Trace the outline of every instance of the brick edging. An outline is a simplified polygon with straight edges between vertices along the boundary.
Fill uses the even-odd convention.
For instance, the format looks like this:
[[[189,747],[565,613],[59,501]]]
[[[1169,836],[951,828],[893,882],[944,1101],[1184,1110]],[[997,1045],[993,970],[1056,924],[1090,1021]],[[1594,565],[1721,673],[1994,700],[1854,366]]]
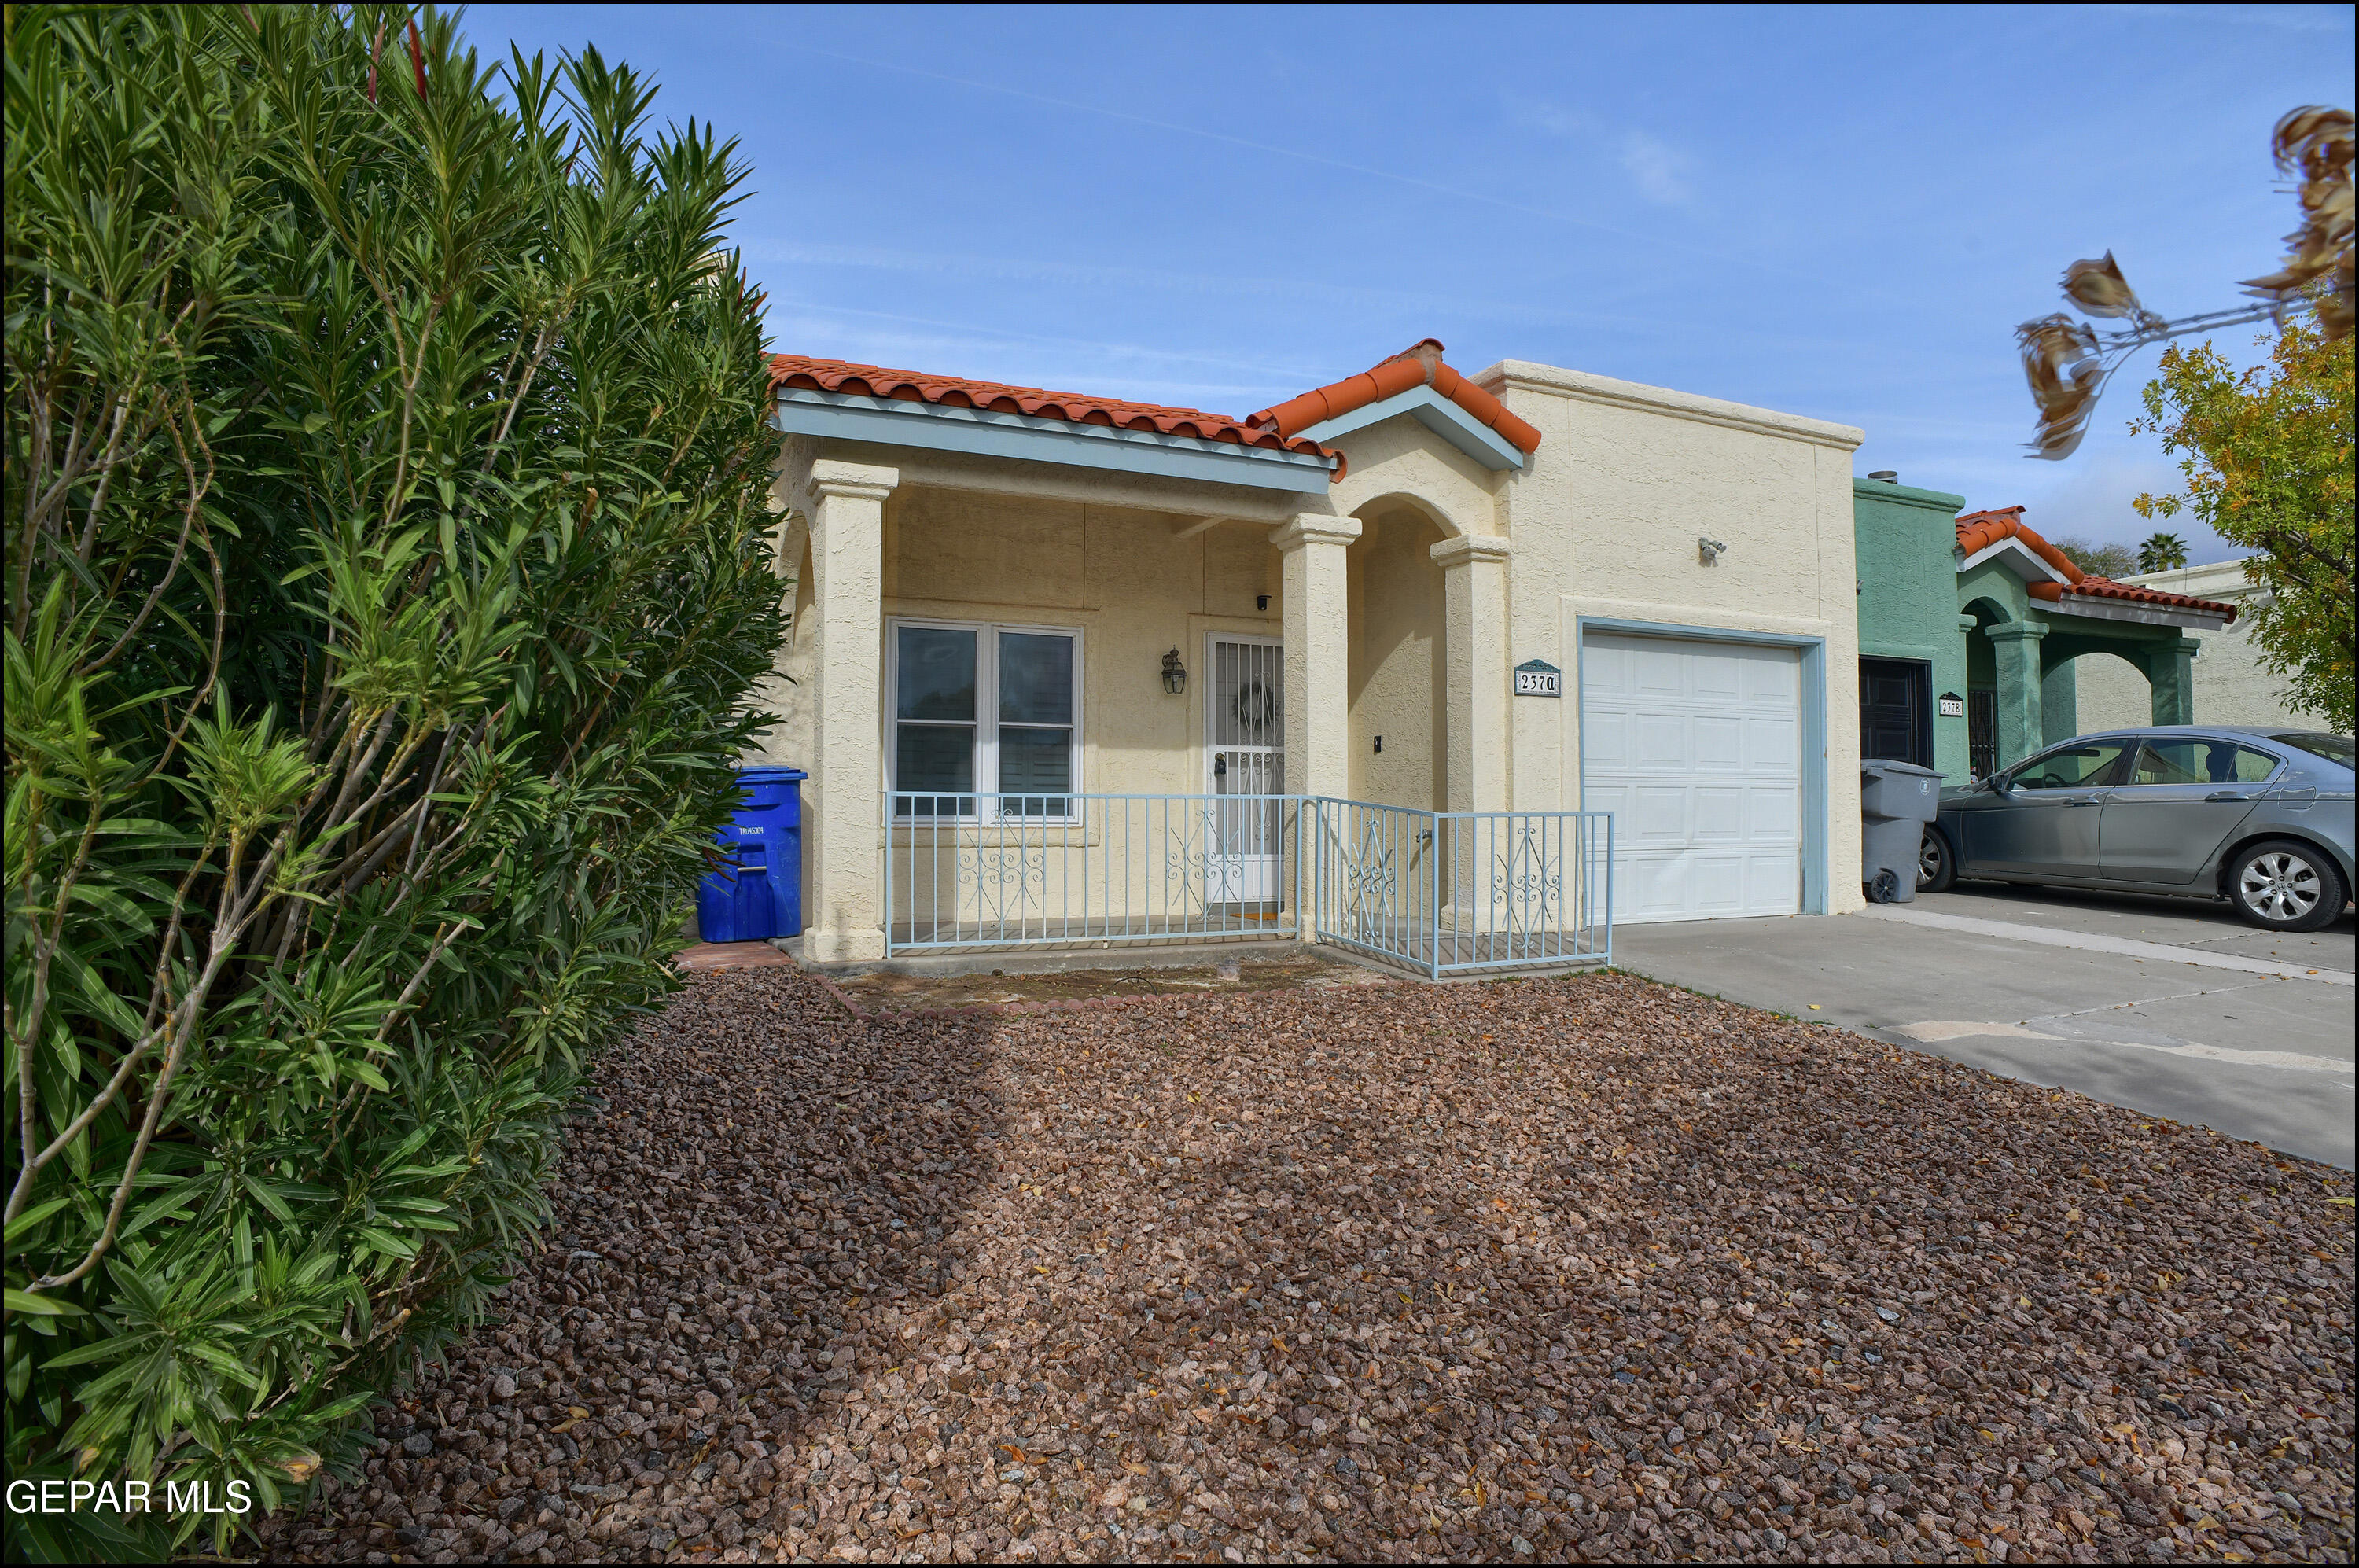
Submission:
[[[1168,998],[1167,994],[1156,993],[1114,996],[1014,1001],[1003,1003],[970,1003],[936,1007],[863,1009],[836,982],[797,958],[795,965],[818,985],[852,1019],[866,1025],[891,1019],[1012,1016],[1067,1010],[1113,1009]]]
[[[888,1013],[879,1008],[871,1018],[937,1018],[1012,1016],[1069,1010],[1111,1009],[1172,998],[1171,994],[1147,993],[1112,996],[1013,1001],[1003,1003],[969,1003],[933,1007],[911,1007]]]
[[[821,986],[844,1012],[855,1021],[865,1025],[873,1021],[872,1017],[857,1007],[844,991],[828,977],[792,954],[788,954],[795,966]]]

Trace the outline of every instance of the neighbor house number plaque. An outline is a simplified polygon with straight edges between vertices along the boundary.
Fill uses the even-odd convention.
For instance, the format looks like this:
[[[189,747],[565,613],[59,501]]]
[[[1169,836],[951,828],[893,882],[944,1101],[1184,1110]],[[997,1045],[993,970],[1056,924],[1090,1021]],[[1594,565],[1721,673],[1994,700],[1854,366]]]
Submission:
[[[1556,698],[1561,696],[1561,673],[1558,668],[1538,659],[1515,667],[1513,691],[1516,696],[1540,696]]]

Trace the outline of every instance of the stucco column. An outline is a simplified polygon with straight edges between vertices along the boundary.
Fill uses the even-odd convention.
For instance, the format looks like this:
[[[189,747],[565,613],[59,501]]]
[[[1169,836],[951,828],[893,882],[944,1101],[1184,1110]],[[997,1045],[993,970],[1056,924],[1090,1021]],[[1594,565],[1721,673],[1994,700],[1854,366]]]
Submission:
[[[1992,625],[1984,631],[1994,649],[1995,668],[1996,738],[1999,768],[2004,768],[2035,753],[2044,743],[2039,641],[2048,632],[2044,625],[2018,621]]]
[[[2043,746],[2061,743],[2078,735],[2076,660],[2066,659],[2045,670],[2041,681],[2041,726]]]
[[[882,812],[882,506],[900,479],[897,469],[819,459],[811,466],[807,489],[814,583],[812,611],[824,633],[816,677],[816,753],[805,788],[804,853],[814,860],[810,898],[806,910],[806,954],[815,962],[866,962],[884,956],[878,842]]]
[[[2172,641],[2155,645],[2147,653],[2147,663],[2150,684],[2151,722],[2158,725],[2195,724],[2191,663],[2201,645],[2200,639],[2182,637]]]
[[[1507,653],[1506,569],[1510,549],[1505,539],[1458,536],[1432,546],[1429,554],[1445,572],[1444,700],[1447,734],[1443,736],[1447,810],[1453,811],[1507,810],[1506,756],[1510,681]]]
[[[1349,628],[1346,549],[1363,531],[1357,518],[1302,514],[1270,532],[1270,539],[1282,553],[1284,789],[1292,794],[1349,795]]]

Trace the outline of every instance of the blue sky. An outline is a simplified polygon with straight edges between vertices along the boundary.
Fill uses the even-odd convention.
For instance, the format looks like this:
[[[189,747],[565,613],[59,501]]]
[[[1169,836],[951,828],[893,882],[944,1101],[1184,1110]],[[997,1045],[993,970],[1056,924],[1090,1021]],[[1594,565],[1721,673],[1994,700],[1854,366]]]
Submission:
[[[596,46],[658,78],[658,118],[705,117],[742,141],[756,191],[734,223],[780,350],[1244,414],[1361,369],[1429,334],[1464,372],[1516,357],[1857,424],[1868,432],[1855,463],[1991,506],[2025,503],[2043,531],[2129,540],[2150,531],[2128,500],[2177,479],[2157,440],[2125,433],[2158,350],[2147,350],[2114,380],[2078,454],[2060,464],[2023,459],[2031,419],[2010,329],[2057,309],[2063,266],[2112,249],[2148,305],[2174,317],[2236,304],[2235,280],[2272,270],[2297,212],[2267,159],[2268,129],[2291,106],[2354,103],[2353,11],[2347,6],[1695,9],[1524,8],[954,9],[476,5],[463,29],[485,53]],[[2180,523],[2199,562],[2229,553],[2199,527]],[[2254,327],[2219,338],[2248,364]]]

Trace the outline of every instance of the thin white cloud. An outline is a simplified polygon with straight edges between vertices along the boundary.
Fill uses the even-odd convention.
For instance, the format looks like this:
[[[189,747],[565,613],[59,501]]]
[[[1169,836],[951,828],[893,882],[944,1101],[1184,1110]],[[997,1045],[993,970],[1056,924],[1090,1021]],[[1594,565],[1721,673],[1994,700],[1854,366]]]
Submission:
[[[1690,193],[1680,173],[1688,162],[1686,157],[1660,139],[1641,130],[1626,131],[1621,138],[1621,165],[1645,200],[1659,205],[1685,205]]]
[[[1488,301],[1459,295],[1358,287],[1309,279],[984,256],[965,252],[931,252],[748,238],[740,241],[748,260],[788,265],[931,274],[1141,293],[1154,291],[1229,296],[1253,294],[1295,300],[1317,299],[1343,309],[1533,324],[1612,328],[1658,333],[1675,325],[1674,320]]]
[[[1614,136],[1585,113],[1551,103],[1510,93],[1501,99],[1509,119],[1520,126],[1610,151],[1642,199],[1659,206],[1684,206],[1690,202],[1692,194],[1684,176],[1692,160],[1671,144],[1642,129],[1631,128]]]
[[[1586,114],[1549,103],[1524,98],[1511,93],[1505,96],[1503,101],[1512,121],[1524,127],[1566,136],[1587,134],[1593,127]]]
[[[1807,277],[1720,245],[1664,235],[1645,234],[1560,210],[1536,207],[1491,194],[1297,148],[1263,143],[1224,133],[896,62],[828,49],[802,42],[788,42],[782,47],[811,55],[1133,124],[1324,167],[1673,250],[1709,255],[1720,263],[1773,276]]]

